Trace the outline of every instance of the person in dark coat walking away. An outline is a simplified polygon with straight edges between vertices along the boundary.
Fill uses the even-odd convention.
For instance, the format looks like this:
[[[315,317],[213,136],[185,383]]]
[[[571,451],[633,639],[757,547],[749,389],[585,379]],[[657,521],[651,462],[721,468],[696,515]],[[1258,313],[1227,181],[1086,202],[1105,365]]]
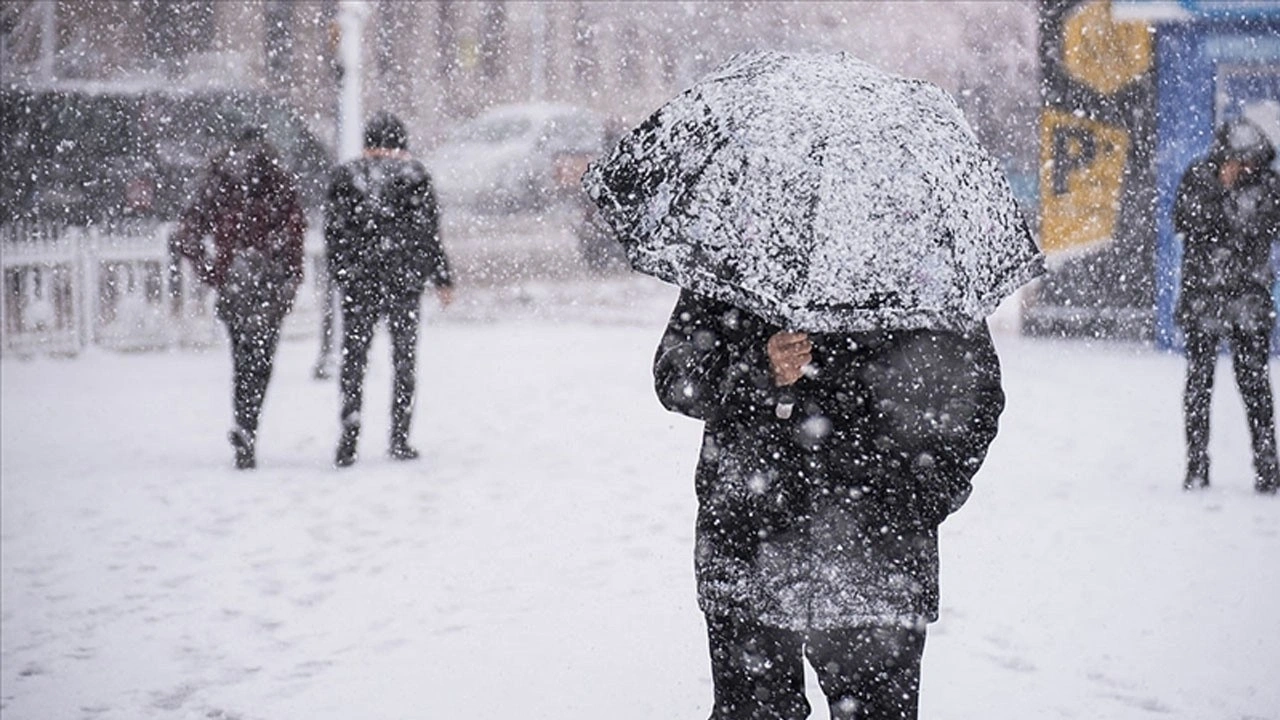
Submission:
[[[190,258],[201,281],[217,288],[216,314],[226,325],[232,350],[234,427],[228,435],[235,452],[236,468],[247,469],[256,466],[255,443],[262,405],[271,375],[281,326],[292,304],[302,279],[305,219],[294,178],[284,169],[277,151],[264,138],[261,128],[246,128],[230,147],[213,160],[193,203],[185,210],[169,243],[173,256]],[[213,256],[206,251],[204,237],[213,236]]]
[[[1175,316],[1183,331],[1188,362],[1184,398],[1184,419],[1188,455],[1184,489],[1195,489],[1209,486],[1209,459],[1208,452],[1210,405],[1218,349],[1224,339],[1230,347],[1236,381],[1245,406],[1252,443],[1255,489],[1272,495],[1280,486],[1272,391],[1267,365],[1275,313],[1272,295],[1274,278],[1270,262],[1273,243],[1280,238],[1280,176],[1270,167],[1276,151],[1258,127],[1241,118],[1218,127],[1210,153],[1192,165],[1183,176],[1175,199],[1174,224],[1183,241],[1181,292]]]
[[[422,293],[428,283],[434,286],[442,307],[452,302],[452,281],[448,262],[440,240],[437,203],[430,177],[423,164],[409,155],[405,125],[390,112],[378,112],[366,123],[364,156],[339,166],[331,183],[326,207],[325,236],[331,279],[341,291],[342,358],[340,367],[341,433],[334,464],[342,468],[356,460],[361,421],[363,382],[373,330],[379,319],[386,317],[393,347],[394,388],[391,412],[390,455],[397,460],[415,459],[419,453],[408,442],[416,382],[416,350]]]
[[[713,719],[806,718],[810,709],[805,697],[803,663],[806,656],[816,672],[833,718],[915,719],[926,625],[938,617],[938,525],[968,499],[972,477],[982,464],[1004,406],[998,358],[985,324],[963,334],[937,330],[902,330],[816,335],[787,331],[730,305],[683,290],[655,356],[655,391],[666,408],[706,422],[697,473],[696,571],[699,602],[707,620],[714,692]]]

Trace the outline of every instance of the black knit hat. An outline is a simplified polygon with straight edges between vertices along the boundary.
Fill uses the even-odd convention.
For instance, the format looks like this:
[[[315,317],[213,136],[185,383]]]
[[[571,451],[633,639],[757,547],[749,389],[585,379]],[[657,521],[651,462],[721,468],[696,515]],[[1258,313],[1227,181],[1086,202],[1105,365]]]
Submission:
[[[407,133],[403,122],[393,114],[387,111],[379,111],[370,118],[366,125],[364,143],[365,148],[378,148],[398,150],[407,150]]]

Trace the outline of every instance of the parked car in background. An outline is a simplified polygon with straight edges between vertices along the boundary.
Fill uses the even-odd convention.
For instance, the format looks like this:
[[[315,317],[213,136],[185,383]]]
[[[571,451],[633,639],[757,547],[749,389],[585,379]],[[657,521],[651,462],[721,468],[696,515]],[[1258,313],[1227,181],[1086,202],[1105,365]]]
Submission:
[[[557,103],[525,103],[498,106],[458,126],[427,159],[443,207],[483,212],[511,212],[541,209],[560,201],[576,201],[581,191],[578,181],[587,164],[605,150],[606,124],[600,116],[587,109]]]
[[[322,201],[331,162],[329,153],[290,106],[269,95],[249,91],[227,90],[185,91],[165,89],[140,90],[84,87],[26,88],[0,88],[0,223],[32,218],[81,225],[125,218],[175,219],[185,205],[209,158],[227,144],[241,128],[250,123],[264,128],[267,138],[280,149],[285,164],[296,175],[307,207],[316,207]]]

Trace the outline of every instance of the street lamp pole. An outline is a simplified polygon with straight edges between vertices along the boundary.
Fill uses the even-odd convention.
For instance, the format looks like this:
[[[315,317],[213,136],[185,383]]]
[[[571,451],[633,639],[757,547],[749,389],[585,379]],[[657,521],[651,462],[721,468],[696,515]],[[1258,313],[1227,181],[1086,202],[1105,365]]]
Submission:
[[[530,88],[532,99],[540,101],[545,99],[547,82],[546,78],[547,36],[547,20],[544,6],[539,3],[535,3],[532,9],[533,13],[531,24],[530,59],[530,73],[531,77]]]
[[[361,100],[363,71],[362,54],[362,35],[364,26],[370,14],[369,3],[358,0],[340,0],[332,28],[336,32],[337,48],[336,68],[339,91],[336,112],[336,146],[337,162],[342,163],[358,158],[362,152],[361,124],[362,120]],[[313,377],[318,380],[325,380],[332,376],[335,317],[336,288],[324,270],[319,273],[322,297],[321,340],[319,355],[313,370]]]
[[[361,133],[362,110],[361,105],[363,71],[362,44],[363,29],[370,14],[370,4],[364,0],[340,0],[336,18],[339,30],[340,99],[338,111],[338,130],[337,147],[338,161],[343,162],[359,157],[362,148]]]
[[[45,83],[51,83],[55,80],[57,44],[56,38],[57,32],[57,10],[55,0],[43,0],[36,5],[40,11],[40,21],[41,25],[40,34],[40,80]]]

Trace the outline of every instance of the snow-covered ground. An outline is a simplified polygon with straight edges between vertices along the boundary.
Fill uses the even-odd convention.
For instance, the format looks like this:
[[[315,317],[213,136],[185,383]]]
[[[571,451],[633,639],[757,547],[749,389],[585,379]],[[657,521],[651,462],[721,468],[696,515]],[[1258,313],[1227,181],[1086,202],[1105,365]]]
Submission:
[[[649,364],[674,293],[650,280],[615,279],[493,289],[430,315],[422,336],[416,464],[385,458],[390,378],[386,335],[374,341],[360,461],[343,472],[329,466],[338,431],[336,387],[310,379],[315,340],[283,342],[265,409],[257,472],[231,470],[228,358],[224,349],[128,355],[93,350],[75,359],[0,360],[0,714],[6,720],[182,718],[218,720],[464,718],[592,719],[703,718],[709,711],[710,683],[692,577],[693,471],[700,426],[662,410],[651,392]],[[1242,407],[1224,362],[1215,401],[1213,490],[1192,495],[1181,492],[1180,358],[1133,346],[1029,339],[998,335],[1009,401],[1000,432],[968,505],[942,527],[943,610],[927,641],[921,715],[931,720],[1111,719],[1280,719],[1280,500],[1253,493]],[[815,718],[827,716],[814,690]]]

